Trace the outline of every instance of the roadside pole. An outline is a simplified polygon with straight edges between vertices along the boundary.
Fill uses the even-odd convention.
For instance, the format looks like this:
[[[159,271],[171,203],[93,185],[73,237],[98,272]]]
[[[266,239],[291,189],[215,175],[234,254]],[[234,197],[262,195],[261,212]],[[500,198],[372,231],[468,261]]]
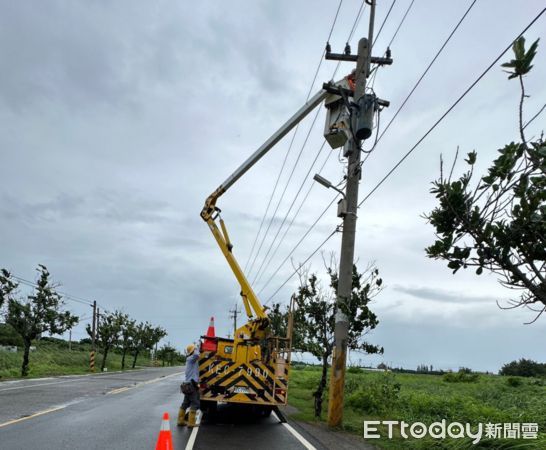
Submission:
[[[359,181],[361,177],[361,141],[370,137],[373,129],[373,117],[379,106],[388,106],[388,102],[376,98],[375,94],[371,93],[366,94],[366,80],[369,75],[371,62],[378,64],[392,64],[392,58],[375,58],[371,56],[371,44],[373,40],[373,30],[376,0],[366,0],[371,7],[368,37],[359,40],[357,55],[350,55],[350,47],[342,54],[332,54],[327,46],[326,59],[356,62],[354,102],[351,106],[352,111],[350,115],[351,127],[351,134],[344,147],[344,155],[348,157],[346,192],[346,209],[343,215],[343,227],[336,304],[337,308],[335,320],[334,343],[330,381],[328,416],[328,426],[337,427],[342,424],[343,416],[344,391],[349,321],[343,309],[352,293],[352,274],[354,259],[356,223],[357,218]]]
[[[91,372],[95,372],[95,363],[96,341],[96,321],[97,305],[96,301],[93,301],[93,305],[92,306],[93,310],[92,325],[92,346],[90,356],[90,368]]]
[[[234,337],[235,339],[237,327],[237,319],[238,315],[241,311],[237,309],[237,304],[235,304],[234,309],[228,311],[232,314],[229,317],[234,320],[233,321]]]

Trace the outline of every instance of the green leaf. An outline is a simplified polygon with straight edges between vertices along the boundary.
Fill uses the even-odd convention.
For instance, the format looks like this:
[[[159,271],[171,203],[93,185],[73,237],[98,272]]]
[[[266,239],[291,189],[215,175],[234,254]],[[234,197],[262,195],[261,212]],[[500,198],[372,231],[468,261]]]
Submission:
[[[476,151],[471,151],[473,152],[468,153],[468,159],[465,159],[466,162],[470,165],[471,165],[475,164],[477,156],[477,155]]]

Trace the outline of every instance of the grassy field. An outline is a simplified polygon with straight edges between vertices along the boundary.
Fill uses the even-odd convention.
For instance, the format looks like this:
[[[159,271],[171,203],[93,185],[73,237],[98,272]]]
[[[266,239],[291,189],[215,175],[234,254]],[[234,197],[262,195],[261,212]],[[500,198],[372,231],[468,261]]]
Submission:
[[[344,429],[362,436],[364,420],[397,420],[409,423],[422,422],[427,425],[446,419],[447,423],[454,422],[476,424],[481,423],[538,423],[539,440],[498,440],[484,439],[475,446],[467,439],[403,439],[396,430],[393,440],[384,438],[368,441],[379,448],[394,449],[452,449],[475,448],[514,449],[519,448],[546,449],[546,380],[488,375],[479,375],[475,381],[449,382],[439,375],[401,374],[368,371],[352,368],[347,373],[344,416]],[[296,419],[314,422],[312,392],[316,388],[320,375],[319,368],[295,366],[291,372],[289,403],[299,410]],[[323,421],[327,415],[327,401],[324,401]],[[386,427],[380,427],[380,435],[387,435]]]
[[[73,350],[69,352],[68,348],[61,348],[55,344],[45,343],[38,343],[36,351],[30,352],[30,372],[29,377],[40,377],[47,376],[89,373],[89,352],[88,347],[75,344]],[[16,353],[11,353],[0,350],[0,381],[7,379],[20,377],[21,366],[23,354],[21,349]],[[121,355],[114,353],[108,353],[107,366],[108,371],[115,371],[121,369]],[[147,366],[151,365],[149,356],[138,357],[137,366]],[[100,368],[102,358],[101,354],[97,352],[96,359],[97,372]],[[126,358],[126,370],[132,365],[132,355]]]

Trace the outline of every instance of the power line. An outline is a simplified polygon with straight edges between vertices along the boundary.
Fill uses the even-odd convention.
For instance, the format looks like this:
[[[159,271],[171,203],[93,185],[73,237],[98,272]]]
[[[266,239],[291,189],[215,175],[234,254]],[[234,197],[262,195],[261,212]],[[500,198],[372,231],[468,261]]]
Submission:
[[[326,242],[332,238],[338,230],[336,228],[317,248],[305,259],[303,263],[300,264],[298,268],[293,271],[289,276],[279,287],[268,299],[264,304],[266,305],[288,282],[312,257],[326,244]]]
[[[390,176],[402,163],[425,139],[443,120],[458,104],[498,62],[511,47],[516,40],[520,37],[546,12],[546,8],[544,8],[524,29],[518,36],[510,42],[510,43],[477,78],[457,99],[442,115],[416,143],[391,169],[375,186],[364,198],[358,205],[360,207]]]
[[[388,45],[388,47],[391,47],[397,35],[405,20],[413,5],[415,0],[412,0],[400,22]]]
[[[309,129],[308,133],[302,146],[300,149],[287,181],[280,198],[276,205],[274,213],[271,217],[266,230],[264,234],[254,258],[250,266],[249,273],[251,272],[259,255],[269,231],[277,214],[279,208],[286,193],[296,169],[296,168],[305,148],[305,145],[308,139],[316,121],[321,110],[317,108],[317,112]]]
[[[275,194],[288,157],[290,152],[299,127],[299,123],[295,129],[290,143],[282,164],[273,189],[263,216],[261,220],[260,225],[253,242],[250,253],[245,264],[245,273],[252,258],[252,256],[258,239],[262,229],[274,196]],[[310,96],[322,64],[325,50],[323,50],[316,70],[306,98],[306,102]],[[340,0],[329,32],[327,41],[329,41],[332,35],[343,1],[344,0]],[[252,269],[254,261],[251,266]]]
[[[366,1],[362,1],[362,2],[351,30],[349,34],[349,37],[347,41],[349,41],[352,39],[354,32],[355,32],[358,25],[365,10],[366,6]]]
[[[318,76],[318,74],[323,62],[325,53],[326,51],[324,48],[321,56],[310,87],[309,91],[307,95],[307,99],[310,97],[312,90]],[[343,0],[341,0],[338,5],[338,7],[328,35],[327,42],[329,42],[331,38],[335,24],[337,20],[340,9],[343,2]]]
[[[262,238],[258,248],[250,265],[247,275],[249,276],[254,267],[270,229],[277,214],[278,210],[290,183],[307,141],[320,111],[317,111],[310,128],[307,136],[300,150],[284,189],[278,202],[274,212],[270,219],[266,230]],[[361,4],[358,12],[348,37],[347,42],[350,41],[360,21],[366,6],[366,2],[364,0]],[[299,128],[299,123],[296,127],[281,169],[282,173],[287,156],[291,149],[297,132]],[[279,173],[273,193],[266,209],[267,212],[277,186],[281,173]],[[339,61],[332,76],[333,79],[340,66],[340,62]],[[265,218],[265,214],[260,227],[260,231]],[[248,265],[248,260],[245,266],[245,272]],[[311,94],[312,85],[308,95],[308,97]],[[274,241],[270,246],[270,248],[274,245]],[[255,239],[255,241],[258,239],[258,234]],[[251,247],[255,248],[255,243]],[[329,37],[331,37],[331,33],[330,31]]]
[[[393,0],[393,1],[381,25],[379,30],[374,39],[372,45],[372,49],[374,45],[382,31],[384,26],[387,21],[390,14],[393,8],[396,3],[396,0]]]
[[[339,196],[338,193],[321,213],[296,244],[285,258],[279,265],[273,273],[259,292],[258,295],[264,290],[279,271],[288,260],[290,257],[303,241],[329,209],[332,204],[336,201]],[[272,298],[270,297],[268,300]]]
[[[465,91],[424,135],[404,156],[370,192],[358,205],[360,207],[384,182],[418,146],[430,133],[454,108],[489,71],[502,57],[511,47],[514,41],[521,37],[546,11],[545,7],[500,54],[486,69]],[[267,304],[288,282],[297,272],[301,266],[309,261],[312,256],[314,256],[337,231],[337,227],[305,260],[297,269],[293,271],[290,275],[272,295],[268,299],[265,303]],[[295,247],[277,269],[264,286],[262,290],[267,286],[293,252],[301,243],[303,239],[307,234],[297,243]],[[336,196],[326,209],[312,225],[313,228],[318,221],[335,200]]]
[[[395,113],[381,133],[368,153],[362,162],[363,165],[371,154],[379,142],[413,94],[424,78],[436,61],[460,26],[475,4],[477,0],[473,0],[473,1],[458,22],[442,45],[418,80],[408,94]]]
[[[387,49],[391,47],[398,33],[406,19],[413,5],[415,0],[412,0],[405,12],[390,41],[387,47]],[[373,72],[372,79],[371,77],[370,83],[372,90],[375,84],[375,82],[380,66],[376,66]],[[374,40],[374,44],[376,43],[377,37]],[[383,56],[386,56],[386,52],[385,52]]]
[[[524,129],[534,121],[546,108],[546,104],[544,104],[540,110],[528,121],[527,121],[523,127],[523,129]]]
[[[306,182],[311,171],[319,157],[324,148],[326,140],[324,141],[311,164],[306,174],[303,178],[303,180],[286,213],[272,241],[252,282],[252,285],[257,280],[260,273],[279,235],[288,217]],[[318,109],[313,122],[306,137],[304,144],[305,145],[309,137],[319,113],[321,109]]]
[[[93,302],[79,297],[74,296],[63,291],[55,290],[58,294],[62,295],[62,297],[72,301],[91,306],[93,305]],[[21,283],[30,287],[34,287],[35,288],[39,286],[36,283],[18,276],[12,275],[10,276],[15,279]]]
[[[273,252],[270,257],[260,277],[256,281],[257,284],[263,275],[266,272],[278,251],[281,245],[284,241],[296,218],[299,214],[303,206],[306,202],[315,184],[314,182],[311,182],[308,189],[295,213],[292,217],[290,222],[286,228],[282,236]],[[328,152],[327,156],[324,161],[318,172],[320,174],[329,160],[333,152]],[[323,146],[326,145],[324,141]]]
[[[293,173],[299,160],[299,157],[303,151],[320,111],[317,111],[299,154],[298,159],[295,164],[291,174],[279,201],[277,204],[276,210],[271,218],[267,229],[263,237],[259,248],[251,265],[251,271],[271,226],[278,209],[290,182]],[[282,221],[282,222],[273,240],[269,246],[269,248],[257,272],[254,277],[252,284],[254,284],[254,281],[259,280],[259,275],[262,268],[288,216],[302,189],[307,177],[315,163],[317,159],[318,155],[317,155],[311,165],[301,184],[299,189]],[[367,3],[363,1],[361,4],[358,12],[346,42],[350,41],[361,19]],[[332,79],[335,77],[340,66],[340,62],[339,60],[332,75]],[[293,221],[299,212],[300,207],[292,220]],[[324,144],[319,148],[319,153],[321,152]],[[264,273],[268,266],[269,262],[265,267]],[[298,131],[299,123],[295,130]],[[286,232],[281,241],[285,238]]]

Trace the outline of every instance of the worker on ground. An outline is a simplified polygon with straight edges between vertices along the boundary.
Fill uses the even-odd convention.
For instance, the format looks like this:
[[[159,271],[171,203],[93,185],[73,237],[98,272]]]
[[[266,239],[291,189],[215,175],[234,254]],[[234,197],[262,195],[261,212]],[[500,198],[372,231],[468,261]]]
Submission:
[[[189,344],[186,349],[186,356],[185,379],[181,386],[181,390],[184,395],[183,401],[179,411],[177,425],[182,426],[187,425],[188,427],[192,427],[196,426],[196,415],[197,411],[200,407],[200,398],[198,382],[199,382],[199,366],[198,362],[199,356],[199,348],[193,344]],[[190,410],[186,419],[186,409],[190,406]]]

